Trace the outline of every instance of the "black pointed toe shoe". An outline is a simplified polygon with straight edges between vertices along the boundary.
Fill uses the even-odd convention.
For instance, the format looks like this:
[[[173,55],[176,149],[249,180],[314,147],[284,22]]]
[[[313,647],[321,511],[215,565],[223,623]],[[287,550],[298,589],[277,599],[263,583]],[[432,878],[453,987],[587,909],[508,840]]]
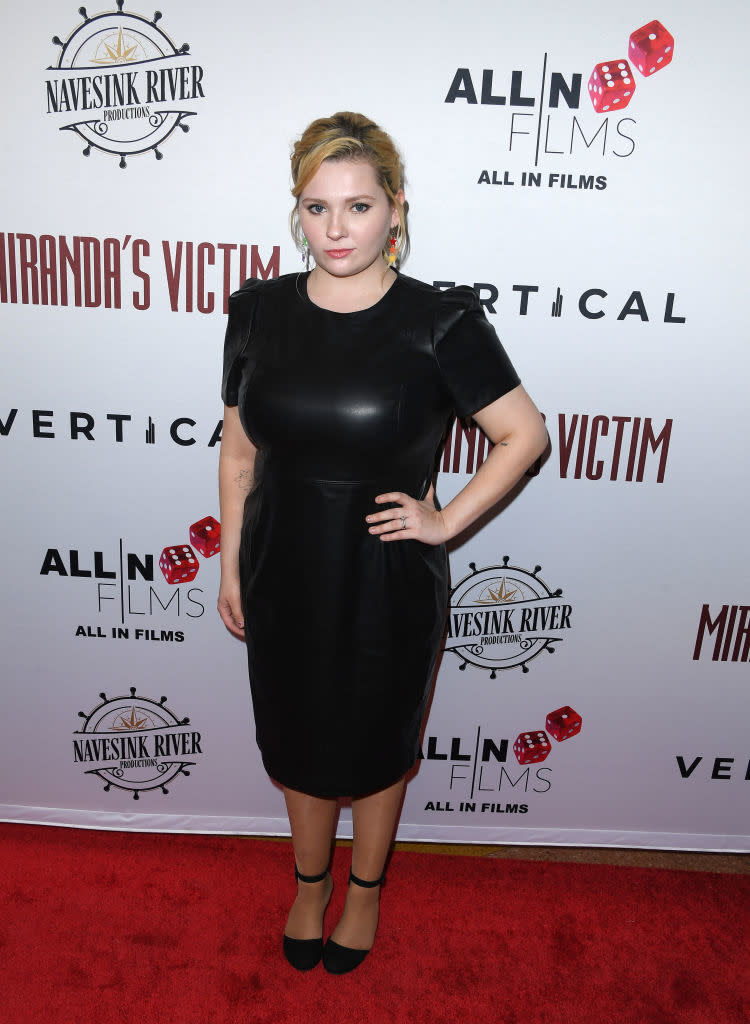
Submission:
[[[365,959],[370,951],[369,949],[357,949],[343,946],[329,938],[325,944],[322,956],[325,970],[333,974],[345,974],[357,968]],[[349,882],[365,888],[374,888],[382,884],[385,876],[384,874],[375,881],[366,881],[359,878],[350,871]]]
[[[323,946],[322,933],[320,938],[308,939],[296,939],[283,934],[283,951],[288,962],[296,969],[300,971],[307,971],[313,969],[321,960],[323,953]],[[300,874],[295,865],[295,880],[310,884],[322,882],[328,875],[327,870],[318,875],[310,876]]]

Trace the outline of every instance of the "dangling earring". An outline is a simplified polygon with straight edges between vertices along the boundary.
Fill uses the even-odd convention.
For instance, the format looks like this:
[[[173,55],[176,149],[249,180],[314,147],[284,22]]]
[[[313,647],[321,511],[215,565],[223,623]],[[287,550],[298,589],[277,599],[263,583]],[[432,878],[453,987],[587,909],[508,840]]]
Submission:
[[[387,249],[384,250],[384,257],[388,267],[393,267],[397,260],[400,247],[400,225],[391,229],[389,236]]]
[[[301,260],[306,269],[309,270],[309,261],[310,257],[309,244],[303,233],[301,239]]]

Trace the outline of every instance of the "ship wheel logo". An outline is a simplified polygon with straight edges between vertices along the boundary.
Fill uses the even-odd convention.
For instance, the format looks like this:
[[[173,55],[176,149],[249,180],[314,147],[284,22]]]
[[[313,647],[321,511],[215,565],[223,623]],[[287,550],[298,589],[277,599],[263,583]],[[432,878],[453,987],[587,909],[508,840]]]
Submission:
[[[143,791],[160,790],[165,795],[169,793],[167,785],[179,776],[190,776],[189,768],[196,764],[201,754],[201,734],[189,728],[190,718],[178,718],[166,705],[166,696],[157,700],[137,695],[136,687],[130,687],[130,694],[108,698],[105,693],[99,693],[101,703],[88,713],[79,711],[84,726],[75,732],[73,740],[74,762],[82,764],[85,774],[98,776],[104,783],[105,793],[113,788],[130,792],[136,801]]]
[[[163,155],[159,147],[179,128],[186,133],[190,126],[184,122],[197,111],[187,108],[204,98],[202,67],[190,63],[189,44],[185,43],[178,48],[158,24],[163,15],[157,10],[152,19],[123,10],[125,0],[116,0],[117,10],[89,17],[85,7],[78,8],[83,23],[75,27],[64,42],[56,35],[51,41],[61,48],[57,63],[48,69],[59,74],[46,80],[46,112],[55,116],[61,130],[74,132],[85,144],[83,155],[90,156],[92,148],[120,158],[119,166],[125,169],[128,157],[150,152],[160,161]]]
[[[537,565],[532,572],[510,564],[507,554],[502,560],[503,564],[478,569],[475,563],[469,563],[471,571],[452,590],[445,648],[462,660],[459,667],[463,672],[468,664],[487,670],[494,680],[498,671],[521,667],[524,673],[529,671],[528,663],[543,651],[553,654],[571,625],[572,606],[561,601],[562,589],[552,591],[538,574],[542,567]]]

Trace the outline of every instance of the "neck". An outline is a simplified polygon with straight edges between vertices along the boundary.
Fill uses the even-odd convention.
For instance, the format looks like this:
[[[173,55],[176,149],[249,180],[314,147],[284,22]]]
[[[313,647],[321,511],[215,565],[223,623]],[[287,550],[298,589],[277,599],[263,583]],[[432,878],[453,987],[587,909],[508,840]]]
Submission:
[[[374,264],[355,275],[343,277],[333,276],[317,265],[310,273],[307,283],[308,297],[317,305],[335,312],[354,312],[365,309],[375,304],[392,287],[397,275],[382,262]]]

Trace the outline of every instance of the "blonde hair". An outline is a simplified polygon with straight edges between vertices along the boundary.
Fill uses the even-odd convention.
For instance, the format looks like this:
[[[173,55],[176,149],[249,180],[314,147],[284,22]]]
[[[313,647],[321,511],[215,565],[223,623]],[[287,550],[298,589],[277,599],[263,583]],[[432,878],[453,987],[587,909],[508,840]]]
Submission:
[[[404,172],[402,160],[390,136],[371,120],[362,114],[350,112],[338,112],[327,118],[321,118],[312,122],[295,143],[291,156],[292,194],[296,201],[290,219],[292,237],[299,248],[303,246],[303,236],[299,220],[298,200],[303,190],[317,172],[324,161],[359,160],[369,163],[375,172],[376,178],[398,215],[399,224],[396,230],[397,264],[405,259],[409,249],[409,237],[406,219],[408,204],[399,201],[395,194],[404,186]],[[387,242],[383,250],[384,259],[388,262],[389,246]]]

